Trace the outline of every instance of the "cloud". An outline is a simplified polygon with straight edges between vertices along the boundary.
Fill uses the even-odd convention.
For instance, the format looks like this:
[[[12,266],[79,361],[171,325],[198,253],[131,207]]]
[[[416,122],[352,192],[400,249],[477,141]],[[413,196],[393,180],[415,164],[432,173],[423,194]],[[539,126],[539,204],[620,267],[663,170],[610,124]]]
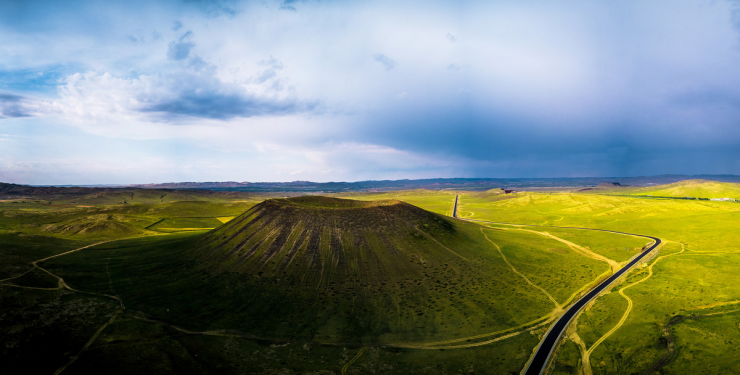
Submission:
[[[740,0],[728,0],[731,5],[730,21],[734,28],[735,27],[739,32],[740,30]]]
[[[248,91],[238,85],[225,83],[206,70],[205,72],[186,71],[164,76],[158,75],[142,75],[135,78],[116,77],[108,73],[101,74],[92,72],[70,76],[60,91],[61,98],[53,102],[52,108],[66,115],[97,122],[127,119],[143,121],[168,122],[177,122],[189,117],[220,120],[224,120],[238,117],[245,118],[265,116],[277,116],[300,113],[315,110],[318,105],[318,101],[301,100],[294,96],[279,96],[258,95]]]
[[[183,60],[189,57],[190,50],[196,45],[190,41],[193,32],[188,31],[176,41],[169,42],[167,55],[168,59],[173,60]]]
[[[376,53],[372,55],[372,56],[374,60],[383,65],[386,71],[389,71],[395,68],[397,64],[396,61],[381,53]]]
[[[139,109],[142,112],[149,112],[167,115],[180,115],[223,120],[236,117],[275,116],[297,113],[313,110],[316,106],[316,102],[306,103],[293,99],[262,98],[242,93],[233,93],[214,91],[205,91],[198,89],[178,92],[174,98],[161,100],[155,104],[147,105]]]
[[[5,118],[10,118],[29,117],[30,115],[27,111],[24,105],[27,98],[22,97],[22,96],[4,93],[0,93],[0,119]]]
[[[304,0],[283,0],[279,8],[280,9],[282,10],[297,11],[296,7],[295,9],[295,4],[306,1]]]
[[[237,1],[233,0],[181,0],[185,3],[195,4],[207,17],[216,17],[224,15],[226,16],[233,17],[239,13],[237,6]]]
[[[266,67],[266,69],[260,72],[255,76],[254,81],[259,84],[263,83],[272,78],[276,77],[278,71],[283,69],[283,63],[271,56],[270,55],[269,59],[263,60],[259,62],[259,66]]]
[[[111,138],[190,139],[188,146],[201,145],[207,136],[210,151],[243,148],[243,139],[280,142],[283,150],[298,148],[317,152],[329,144],[354,146],[368,144],[399,150],[375,169],[374,157],[354,158],[343,167],[328,164],[316,170],[305,164],[295,171],[334,171],[331,178],[374,178],[418,171],[486,176],[570,175],[580,173],[645,174],[713,169],[726,173],[740,173],[740,70],[736,69],[739,57],[740,2],[598,2],[571,0],[555,5],[548,2],[425,2],[245,1],[186,1],[138,2],[111,0],[101,6],[90,0],[67,2],[39,0],[0,3],[0,90],[16,97],[3,100],[3,116],[31,116],[2,122],[3,127],[39,123],[37,138],[53,127],[71,126],[79,131]],[[270,179],[269,170],[293,171],[273,160],[261,176]],[[454,168],[423,160],[459,158]],[[263,156],[243,156],[251,162]]]

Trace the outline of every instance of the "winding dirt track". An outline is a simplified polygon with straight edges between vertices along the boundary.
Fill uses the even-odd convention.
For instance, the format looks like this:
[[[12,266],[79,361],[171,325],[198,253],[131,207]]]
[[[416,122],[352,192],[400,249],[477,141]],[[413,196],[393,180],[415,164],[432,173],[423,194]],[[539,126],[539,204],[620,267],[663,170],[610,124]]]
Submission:
[[[655,241],[650,247],[639,254],[611,276],[598,285],[568,308],[564,314],[550,328],[543,338],[530,360],[525,366],[522,374],[529,375],[541,374],[546,370],[547,366],[552,358],[552,354],[560,339],[570,323],[580,312],[586,305],[597,298],[601,292],[607,288],[637,264],[646,256],[661,245],[662,240],[656,237],[644,235],[599,229],[579,227],[551,226],[546,226],[557,228],[598,231],[612,233],[648,238]],[[514,224],[471,219],[463,219],[469,221],[496,224],[522,226],[533,226],[542,227],[542,225]],[[454,212],[456,218],[458,212]]]
[[[656,259],[649,265],[648,270],[649,271],[648,275],[641,279],[620,289],[619,294],[627,300],[628,306],[619,322],[614,327],[595,342],[587,351],[588,357],[592,353],[594,349],[622,326],[631,312],[633,305],[633,301],[623,292],[627,289],[645,281],[653,275],[653,268],[656,263],[662,259],[668,257],[681,254],[685,251],[684,244],[681,244],[681,251],[676,253],[661,256]]]
[[[498,245],[489,239],[487,235],[483,232],[483,228],[480,229],[487,241],[494,245],[503,259],[512,270],[515,273],[521,277],[529,284],[533,287],[539,290],[547,296],[555,305],[557,309],[563,308],[546,290],[530,281],[527,277],[518,271],[508,260],[503,253]]]
[[[368,347],[362,347],[356,355],[341,369],[341,373],[342,375],[346,375],[346,373],[348,369],[363,353],[367,348]]]

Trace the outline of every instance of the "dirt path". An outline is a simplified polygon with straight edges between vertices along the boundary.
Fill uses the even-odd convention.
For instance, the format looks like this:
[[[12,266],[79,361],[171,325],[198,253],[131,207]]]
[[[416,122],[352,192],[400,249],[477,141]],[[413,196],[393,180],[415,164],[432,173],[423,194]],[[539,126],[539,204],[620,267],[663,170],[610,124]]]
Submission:
[[[590,363],[590,357],[586,348],[585,342],[582,340],[575,330],[568,336],[578,347],[581,354],[581,369],[583,375],[592,375],[592,369]]]
[[[485,345],[513,337],[523,333],[537,329],[550,323],[559,316],[554,314],[549,315],[519,326],[491,333],[468,337],[444,341],[415,344],[391,344],[386,346],[413,349],[425,349],[429,350],[444,349],[458,349],[467,348]],[[497,335],[502,333],[504,335],[488,340],[465,344],[455,345],[448,345],[456,343],[464,342]],[[527,326],[536,321],[541,323],[531,326]],[[528,327],[523,329],[523,327]]]
[[[740,309],[736,309],[734,310],[726,311],[707,314],[686,316],[680,315],[673,316],[663,328],[663,335],[666,340],[666,351],[652,363],[650,367],[642,373],[646,375],[655,373],[674,359],[677,353],[675,343],[675,338],[672,331],[672,327],[686,320],[698,320],[707,317],[732,313],[740,311]]]
[[[348,369],[364,352],[367,348],[368,347],[362,347],[356,355],[341,369],[341,373],[342,375],[346,375]]]
[[[74,292],[85,294],[110,298],[119,302],[121,310],[113,315],[109,321],[101,327],[95,333],[77,355],[73,356],[68,363],[56,371],[55,375],[59,374],[77,359],[83,352],[87,350],[102,332],[106,328],[113,323],[116,317],[126,310],[122,300],[119,297],[105,294],[82,291],[73,288],[66,284],[63,278],[39,266],[38,263],[51,259],[83,250],[91,247],[110,242],[131,239],[132,237],[102,241],[48,257],[31,262],[32,266],[29,270],[17,276],[2,280],[0,280],[0,285],[15,287],[24,289],[41,290],[54,290],[67,289]],[[12,280],[21,277],[34,269],[38,269],[57,279],[58,285],[56,288],[42,288],[22,286],[13,284],[3,283],[1,282]]]
[[[598,254],[594,252],[589,249],[553,235],[547,232],[541,232],[533,230],[521,228],[515,228],[518,230],[530,232],[538,234],[555,240],[565,244],[570,248],[576,252],[584,256],[607,263],[611,268],[613,273],[617,272],[621,267],[619,263],[602,255]]]
[[[604,341],[622,326],[628,317],[633,307],[633,301],[623,292],[627,289],[643,282],[650,278],[653,274],[653,268],[657,262],[665,258],[683,253],[685,250],[684,244],[681,242],[681,251],[676,253],[661,256],[655,259],[648,267],[648,275],[641,279],[620,289],[618,293],[628,301],[628,305],[620,321],[609,331],[600,338],[588,349],[587,354],[588,356]]]
[[[64,255],[72,253],[88,248],[102,244],[110,241],[108,241],[104,241],[92,244],[72,250],[45,258],[41,259],[31,262],[32,267],[23,273],[19,275],[4,279],[0,281],[0,283],[22,277],[36,268],[40,268],[36,263]],[[1,285],[16,286],[18,285],[10,284],[3,284]],[[54,275],[55,278],[60,279]],[[29,286],[24,288],[30,288]],[[61,289],[61,283],[60,286]]]
[[[1,280],[0,279],[0,283],[2,283],[6,281],[12,280],[23,276],[30,272],[35,268],[33,267],[30,268],[30,269],[19,275],[8,278]]]
[[[711,304],[700,306],[699,306],[692,308],[693,310],[706,309],[716,307],[733,304],[737,304],[740,303],[740,300],[734,300],[736,301],[716,302]]]
[[[542,326],[548,324],[557,318],[564,311],[562,307],[567,305],[585,290],[591,286],[598,283],[601,279],[611,274],[611,270],[606,271],[600,275],[594,280],[586,284],[577,291],[572,294],[563,304],[559,304],[549,293],[532,282],[517,270],[512,265],[501,251],[499,246],[492,241],[483,233],[486,239],[494,245],[502,256],[505,261],[512,269],[516,273],[526,280],[529,284],[542,291],[557,307],[549,314],[533,321],[518,326],[503,330],[479,335],[444,341],[414,344],[393,344],[393,346],[406,348],[419,349],[445,349],[466,348],[483,345],[506,339]],[[489,340],[459,345],[451,345],[455,344],[489,337],[503,335]],[[531,231],[541,235],[542,233],[535,231]],[[506,230],[509,228],[496,228]],[[571,243],[574,246],[581,247],[578,245]]]
[[[72,357],[69,362],[57,370],[53,375],[58,375],[65,369],[79,358],[90,346],[97,338],[103,330],[109,326],[116,318],[121,312],[116,312],[111,318],[108,322],[98,329],[94,335],[90,339],[86,344],[78,353],[78,354]]]
[[[521,277],[529,284],[533,287],[539,290],[543,293],[555,304],[556,308],[561,309],[562,307],[546,290],[530,281],[526,276],[521,273],[511,264],[503,253],[500,247],[494,242],[490,240],[483,230],[483,228],[480,228],[481,233],[483,234],[487,241],[494,245],[497,250],[503,259],[506,263],[512,270],[515,273]]]

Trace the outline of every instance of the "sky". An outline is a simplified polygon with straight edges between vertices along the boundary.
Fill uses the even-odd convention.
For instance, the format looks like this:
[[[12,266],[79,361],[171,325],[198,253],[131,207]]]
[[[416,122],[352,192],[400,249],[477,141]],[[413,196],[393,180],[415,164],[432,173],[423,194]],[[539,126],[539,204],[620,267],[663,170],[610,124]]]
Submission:
[[[674,174],[740,174],[740,1],[513,1],[171,0],[167,1],[0,0],[0,182],[32,184],[115,184],[193,181],[344,181],[457,177],[592,177]]]

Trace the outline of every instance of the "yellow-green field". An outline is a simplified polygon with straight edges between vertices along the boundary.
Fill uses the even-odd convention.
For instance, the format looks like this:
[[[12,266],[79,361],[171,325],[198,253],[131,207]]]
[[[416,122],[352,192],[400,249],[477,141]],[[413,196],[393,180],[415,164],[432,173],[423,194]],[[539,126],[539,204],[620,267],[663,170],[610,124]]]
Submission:
[[[700,180],[686,180],[675,183],[651,187],[612,189],[612,192],[623,194],[638,195],[660,197],[667,197],[682,198],[686,197],[697,198],[730,198],[740,200],[740,184],[734,183]]]
[[[740,361],[735,360],[740,320],[740,273],[740,203],[695,200],[649,199],[587,193],[519,193],[503,195],[463,192],[460,196],[460,217],[495,222],[539,225],[537,231],[546,231],[621,262],[629,258],[638,249],[611,239],[606,243],[585,233],[561,233],[551,226],[589,227],[657,236],[667,241],[656,258],[632,273],[609,293],[601,297],[579,317],[576,328],[569,336],[556,361],[555,373],[640,373],[649,369],[668,374],[715,373],[735,373],[740,371]],[[692,181],[682,186],[691,186],[692,191],[683,190],[673,195],[713,197],[708,191],[716,190],[717,183],[703,184]],[[662,194],[683,184],[652,190],[655,195]],[[429,194],[438,200],[431,206],[444,207],[443,196]],[[713,196],[727,196],[729,189],[717,191]]]
[[[123,371],[145,364],[166,373],[190,366],[199,373],[345,373],[349,374],[518,373],[549,325],[569,303],[639,253],[648,241],[638,237],[575,228],[602,229],[660,237],[665,242],[657,252],[584,310],[569,329],[553,363],[552,374],[659,373],[663,374],[740,373],[740,271],[740,203],[675,198],[733,197],[734,184],[692,181],[658,187],[601,189],[578,192],[486,192],[417,190],[335,195],[360,200],[399,200],[448,217],[459,194],[458,216],[471,222],[442,221],[405,209],[384,214],[336,212],[319,221],[317,211],[333,201],[303,199],[300,214],[242,214],[266,198],[174,195],[154,203],[146,190],[125,204],[110,201],[121,197],[81,197],[63,204],[0,202],[0,282],[2,358],[45,373],[71,363],[65,373],[97,373],[113,362]],[[30,267],[31,262],[89,245],[93,247],[42,262],[45,269]],[[250,260],[231,250],[244,247],[243,254],[257,254]],[[41,321],[53,322],[41,332],[34,327]],[[88,342],[89,347],[75,362],[74,355]],[[394,254],[381,248],[393,243]]]

